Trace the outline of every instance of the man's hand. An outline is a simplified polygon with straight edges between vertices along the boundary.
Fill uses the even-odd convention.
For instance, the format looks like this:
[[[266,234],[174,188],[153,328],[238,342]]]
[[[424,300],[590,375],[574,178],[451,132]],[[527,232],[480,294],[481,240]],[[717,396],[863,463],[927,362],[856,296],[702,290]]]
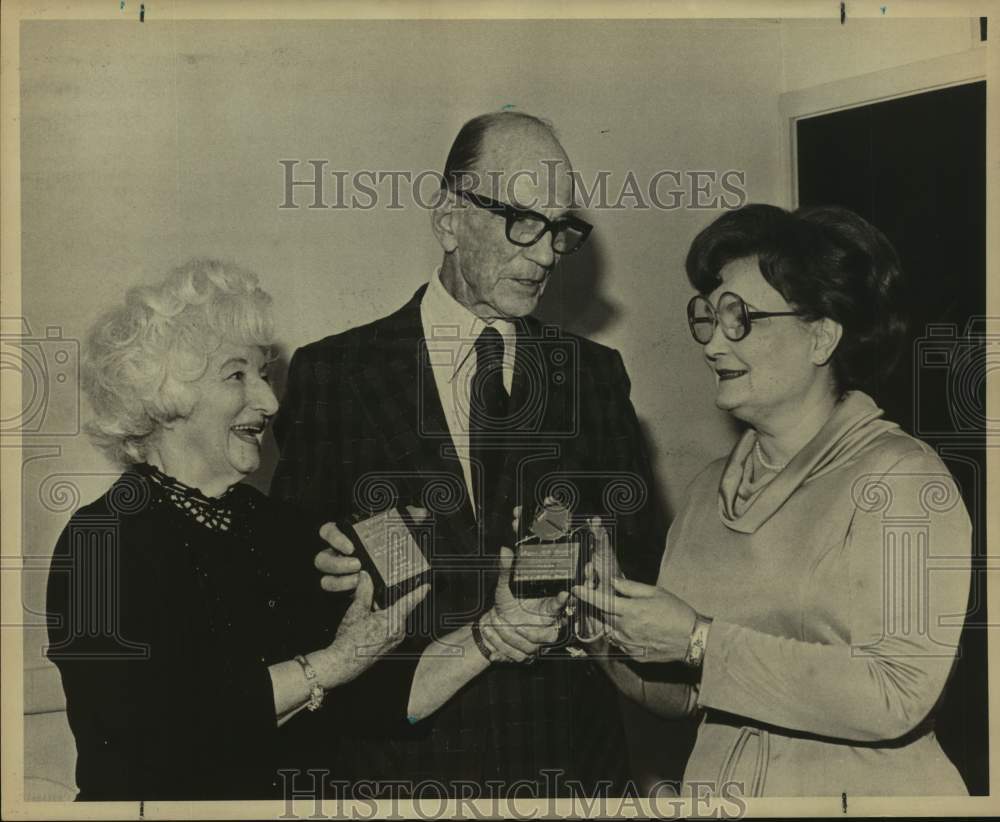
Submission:
[[[329,521],[320,528],[319,535],[331,546],[315,554],[314,566],[323,573],[320,582],[322,588],[327,591],[334,592],[354,590],[358,585],[361,562],[353,556],[355,549],[351,540],[343,534],[335,523]],[[421,522],[428,517],[428,510],[408,505],[406,509],[415,522]]]
[[[320,536],[331,546],[317,553],[314,559],[314,566],[323,573],[320,583],[323,589],[332,592],[354,590],[359,585],[361,562],[356,558],[351,556],[354,552],[354,546],[350,539],[342,533],[335,523],[329,521],[320,528]]]
[[[514,661],[523,662],[537,654],[541,647],[557,641],[561,626],[560,613],[568,598],[568,592],[561,592],[554,597],[535,599],[517,599],[510,590],[510,578],[515,554],[510,548],[502,547],[500,555],[500,573],[495,594],[495,605],[480,621],[484,637],[499,650],[502,655]]]

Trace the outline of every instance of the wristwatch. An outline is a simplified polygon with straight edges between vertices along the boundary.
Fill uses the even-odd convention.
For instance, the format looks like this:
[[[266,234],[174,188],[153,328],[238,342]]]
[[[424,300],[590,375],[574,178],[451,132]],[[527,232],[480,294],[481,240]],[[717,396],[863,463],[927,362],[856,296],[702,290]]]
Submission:
[[[695,669],[700,668],[703,662],[709,632],[713,619],[696,614],[695,622],[690,635],[688,647],[684,660],[684,664]]]
[[[494,657],[494,653],[483,637],[482,630],[480,623],[481,616],[475,619],[471,626],[472,637],[478,649],[488,662],[492,662]]]

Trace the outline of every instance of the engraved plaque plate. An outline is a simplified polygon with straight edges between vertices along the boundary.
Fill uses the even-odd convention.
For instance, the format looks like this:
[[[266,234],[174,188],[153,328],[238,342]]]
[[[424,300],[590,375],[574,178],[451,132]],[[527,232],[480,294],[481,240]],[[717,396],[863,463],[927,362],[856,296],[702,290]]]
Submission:
[[[340,528],[353,541],[359,560],[374,582],[374,600],[381,607],[387,607],[401,596],[429,580],[430,565],[413,532],[409,515],[402,510],[392,509]]]

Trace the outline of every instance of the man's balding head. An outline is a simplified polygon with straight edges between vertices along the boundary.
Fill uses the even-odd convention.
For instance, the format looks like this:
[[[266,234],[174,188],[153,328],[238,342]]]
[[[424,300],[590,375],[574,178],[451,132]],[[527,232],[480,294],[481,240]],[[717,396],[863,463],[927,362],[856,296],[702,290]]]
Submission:
[[[513,111],[501,111],[479,115],[464,124],[453,142],[446,161],[443,176],[443,185],[453,191],[482,189],[483,184],[504,174],[507,178],[530,168],[518,168],[519,165],[539,166],[544,159],[547,168],[555,167],[569,178],[569,160],[551,124],[545,120],[526,113]],[[500,199],[504,199],[506,181],[501,180],[492,195]]]

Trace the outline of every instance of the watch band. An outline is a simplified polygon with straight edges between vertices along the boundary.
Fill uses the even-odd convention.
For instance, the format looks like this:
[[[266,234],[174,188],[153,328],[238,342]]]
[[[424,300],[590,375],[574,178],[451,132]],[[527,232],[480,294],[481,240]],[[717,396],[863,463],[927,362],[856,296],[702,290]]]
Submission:
[[[695,624],[692,629],[686,654],[684,660],[684,664],[692,668],[701,668],[706,648],[709,631],[713,619],[696,614]]]
[[[321,707],[325,694],[324,690],[318,681],[318,676],[314,668],[303,655],[299,654],[294,657],[295,661],[299,663],[303,671],[306,683],[310,690],[309,695],[309,699],[306,705],[309,711],[316,711]]]
[[[471,626],[472,637],[479,651],[488,662],[493,662],[494,654],[484,639],[480,622],[481,616],[474,620]]]

